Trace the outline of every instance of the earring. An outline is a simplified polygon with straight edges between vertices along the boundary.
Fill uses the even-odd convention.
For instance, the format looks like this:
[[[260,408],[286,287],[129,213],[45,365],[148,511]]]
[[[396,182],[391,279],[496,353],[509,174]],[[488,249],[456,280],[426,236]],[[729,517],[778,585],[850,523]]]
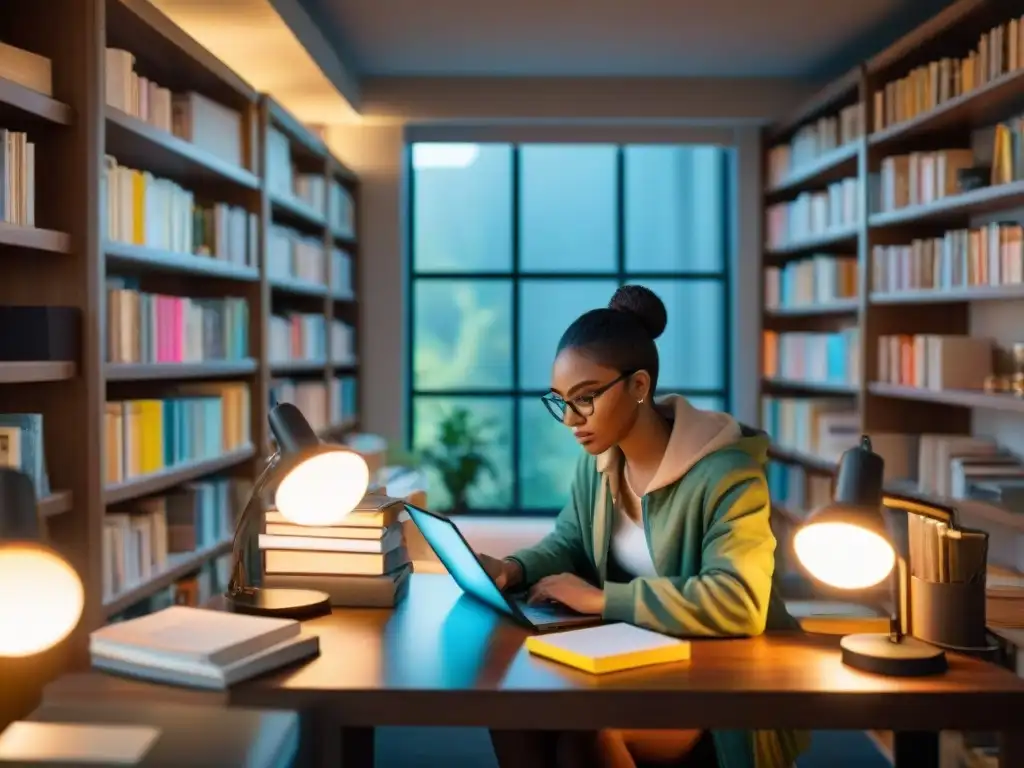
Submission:
[[[638,404],[643,404],[644,400],[644,398],[642,398],[637,401]]]

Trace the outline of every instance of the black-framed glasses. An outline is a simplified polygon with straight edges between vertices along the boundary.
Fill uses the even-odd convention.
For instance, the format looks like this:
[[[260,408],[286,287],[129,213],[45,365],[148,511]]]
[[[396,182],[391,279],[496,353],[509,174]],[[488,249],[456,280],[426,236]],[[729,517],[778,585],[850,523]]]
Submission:
[[[557,421],[563,422],[567,407],[583,419],[594,413],[596,398],[608,391],[617,384],[633,375],[636,371],[622,372],[618,377],[596,389],[566,400],[551,391],[540,397],[548,411]]]

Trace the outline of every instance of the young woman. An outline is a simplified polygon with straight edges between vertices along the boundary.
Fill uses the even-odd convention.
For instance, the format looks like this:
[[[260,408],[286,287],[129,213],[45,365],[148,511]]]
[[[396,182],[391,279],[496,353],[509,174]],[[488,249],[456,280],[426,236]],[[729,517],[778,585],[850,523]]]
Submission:
[[[768,444],[767,436],[740,425],[728,414],[699,410],[678,395],[654,399],[660,366],[655,340],[666,327],[666,309],[656,294],[641,286],[624,286],[615,293],[608,307],[583,313],[563,334],[554,364],[551,391],[542,398],[550,413],[572,431],[585,451],[575,470],[569,502],[557,518],[554,530],[538,544],[502,561],[482,554],[483,564],[504,590],[528,587],[532,601],[555,601],[580,612],[631,623],[681,637],[724,637],[760,635],[766,628],[792,628],[796,625],[772,594],[775,540],[769,526],[769,497],[763,470]],[[590,735],[492,732],[492,740],[501,766],[577,765],[628,768],[641,764],[738,768],[790,768],[804,742],[791,732],[610,730]]]

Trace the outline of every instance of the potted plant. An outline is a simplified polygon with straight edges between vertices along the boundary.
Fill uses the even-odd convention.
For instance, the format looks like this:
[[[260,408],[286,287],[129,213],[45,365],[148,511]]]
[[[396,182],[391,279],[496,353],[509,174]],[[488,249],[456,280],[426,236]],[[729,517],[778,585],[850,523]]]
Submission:
[[[484,473],[495,476],[495,468],[483,451],[488,431],[486,423],[475,420],[470,412],[463,408],[455,408],[440,422],[436,444],[420,451],[419,457],[422,464],[435,470],[439,475],[450,497],[450,513],[457,514],[466,512],[468,508],[467,496],[470,489]]]

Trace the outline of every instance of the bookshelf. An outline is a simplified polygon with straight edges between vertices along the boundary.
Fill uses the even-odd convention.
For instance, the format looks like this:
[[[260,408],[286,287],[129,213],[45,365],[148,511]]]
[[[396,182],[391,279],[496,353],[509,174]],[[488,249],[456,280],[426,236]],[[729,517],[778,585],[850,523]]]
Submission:
[[[891,490],[952,503],[963,524],[990,532],[989,562],[1006,571],[1024,572],[1024,514],[1005,501],[1003,478],[987,483],[988,496],[966,486],[981,477],[934,448],[966,437],[977,454],[994,458],[1000,450],[1014,473],[1024,466],[1024,389],[1013,392],[1012,374],[1024,372],[1024,345],[1024,297],[1024,172],[1019,159],[1024,95],[1024,5],[983,0],[960,0],[824,89],[764,134],[764,244],[761,267],[762,331],[760,399],[762,424],[773,436],[769,481],[773,494],[773,526],[780,538],[778,572],[798,576],[790,535],[810,509],[828,500],[839,455],[861,432],[871,435],[892,470],[886,481]],[[999,163],[995,125],[1008,127],[1010,163]]]
[[[86,660],[88,632],[108,621],[167,599],[185,580],[223,568],[230,546],[230,515],[269,453],[267,417],[273,381],[283,378],[320,383],[325,403],[318,428],[326,438],[340,438],[358,426],[358,306],[356,292],[358,178],[327,151],[320,139],[268,97],[258,93],[144,0],[56,0],[50,3],[17,3],[5,9],[0,42],[48,58],[52,73],[51,95],[0,77],[0,129],[25,133],[34,150],[34,216],[0,208],[0,304],[74,308],[78,316],[75,359],[0,362],[0,393],[6,414],[41,414],[46,487],[37,506],[46,537],[76,568],[86,588],[84,619],[70,640],[24,673],[37,681]],[[276,359],[272,347],[271,317],[279,311],[316,315],[322,331],[320,354]],[[269,242],[280,224],[294,228],[322,249],[318,273],[279,276],[270,269]],[[286,136],[290,160],[303,179],[290,195],[272,178],[271,128]],[[129,534],[168,546],[138,567],[137,549],[111,564],[110,552]],[[191,545],[187,532],[209,508],[214,520]]]

